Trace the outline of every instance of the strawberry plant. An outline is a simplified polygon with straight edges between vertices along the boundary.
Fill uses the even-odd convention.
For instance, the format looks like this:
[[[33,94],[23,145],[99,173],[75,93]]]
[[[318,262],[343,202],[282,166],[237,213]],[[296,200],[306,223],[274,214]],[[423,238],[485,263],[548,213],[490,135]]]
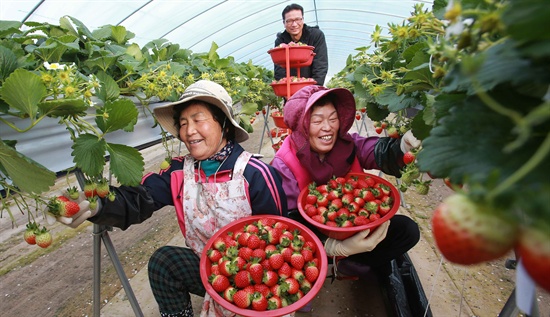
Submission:
[[[49,199],[41,197],[55,182],[57,170],[53,171],[20,152],[22,135],[43,127],[44,122],[57,122],[66,132],[71,143],[69,161],[82,172],[87,180],[100,186],[99,196],[113,198],[101,181],[104,174],[111,174],[118,183],[131,186],[139,184],[143,173],[144,161],[138,150],[130,146],[107,141],[113,132],[134,132],[140,111],[151,116],[150,102],[168,102],[177,100],[186,86],[200,79],[209,79],[225,87],[237,106],[235,114],[242,127],[252,133],[251,116],[267,105],[277,103],[277,98],[270,87],[272,71],[246,63],[235,63],[231,57],[221,59],[217,53],[217,45],[213,43],[208,53],[194,53],[162,39],[153,40],[140,48],[130,40],[136,35],[121,26],[105,25],[96,30],[89,30],[81,21],[69,16],[59,18],[59,25],[32,22],[0,21],[0,127],[3,132],[0,141],[0,216],[6,211],[16,226],[12,209],[17,208],[23,213],[27,213],[30,222],[37,220],[35,211],[48,204]],[[159,138],[167,139],[167,133],[162,131]],[[30,201],[39,206],[30,209]],[[109,158],[108,168],[105,159],[106,154]],[[167,157],[171,157],[167,147]],[[76,187],[68,183],[69,188]]]
[[[540,236],[529,232],[550,232],[550,156],[550,107],[548,93],[550,82],[550,52],[547,48],[550,38],[545,29],[549,26],[550,14],[546,0],[521,1],[517,0],[477,1],[434,1],[433,10],[425,10],[419,5],[415,6],[413,14],[400,25],[389,24],[389,35],[382,34],[382,28],[377,28],[372,37],[373,51],[364,46],[356,56],[350,58],[347,66],[338,77],[350,83],[358,102],[367,108],[367,114],[373,121],[390,120],[395,123],[410,119],[413,134],[423,143],[415,158],[418,172],[444,179],[457,191],[450,202],[443,202],[439,209],[449,209],[449,215],[465,209],[472,215],[479,215],[480,223],[477,227],[487,229],[486,234],[491,235],[489,223],[494,218],[513,223],[519,230],[514,243],[521,241],[519,249],[523,250],[527,267],[533,258],[548,259],[543,251],[533,254],[533,250],[550,250],[549,235]],[[455,231],[462,226],[469,227],[466,220],[441,221],[443,212],[435,212],[433,225]],[[460,262],[461,255],[442,249],[448,260]],[[529,273],[540,284],[545,285],[538,272],[540,268],[535,267]],[[463,250],[472,243],[467,240],[455,243],[456,250]],[[403,174],[411,185],[417,177],[412,170]],[[505,249],[510,249],[510,241],[497,242]],[[493,249],[488,239],[486,244],[478,247]],[[502,252],[482,251],[497,256]]]

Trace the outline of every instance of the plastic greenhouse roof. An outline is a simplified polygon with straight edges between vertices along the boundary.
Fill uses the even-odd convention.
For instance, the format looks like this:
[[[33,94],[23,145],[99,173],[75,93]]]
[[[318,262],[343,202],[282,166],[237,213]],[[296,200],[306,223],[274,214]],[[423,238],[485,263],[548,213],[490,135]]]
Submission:
[[[348,57],[357,53],[356,48],[370,45],[370,36],[376,24],[386,29],[389,23],[401,24],[405,18],[409,17],[415,4],[423,3],[425,9],[431,9],[433,1],[429,0],[353,0],[349,1],[321,0],[282,1],[278,0],[197,0],[193,1],[179,0],[97,0],[93,1],[27,0],[0,0],[0,20],[30,21],[57,24],[62,16],[68,15],[79,20],[92,31],[106,24],[121,25],[137,36],[132,40],[141,47],[152,40],[164,38],[196,53],[209,51],[213,41],[218,46],[217,53],[222,57],[233,56],[236,62],[247,62],[273,69],[273,64],[267,51],[274,46],[276,33],[284,30],[281,13],[286,5],[297,3],[304,7],[304,20],[307,25],[318,25],[325,34],[328,49],[329,67],[327,79],[344,68]]]

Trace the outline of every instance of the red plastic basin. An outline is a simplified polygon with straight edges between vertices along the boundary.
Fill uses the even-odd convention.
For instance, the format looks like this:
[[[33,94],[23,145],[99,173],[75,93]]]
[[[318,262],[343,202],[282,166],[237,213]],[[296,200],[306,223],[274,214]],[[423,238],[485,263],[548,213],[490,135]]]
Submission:
[[[306,214],[304,210],[305,202],[308,193],[308,189],[307,187],[302,190],[298,198],[298,209],[306,221],[318,228],[320,232],[334,239],[343,240],[351,236],[360,231],[368,229],[374,230],[376,228],[386,221],[392,218],[398,210],[401,202],[400,199],[400,195],[398,190],[395,186],[385,179],[369,173],[348,173],[346,177],[355,175],[358,176],[362,176],[367,175],[373,178],[378,182],[382,183],[389,186],[391,191],[390,195],[394,199],[392,207],[388,213],[379,219],[362,226],[344,227],[334,227],[325,225],[314,220]]]
[[[209,239],[201,255],[200,262],[200,276],[203,284],[208,294],[218,303],[226,309],[231,311],[241,316],[256,317],[270,317],[283,316],[296,311],[305,305],[313,299],[322,287],[325,281],[328,265],[327,257],[322,243],[312,231],[305,226],[291,219],[285,217],[269,215],[258,215],[243,218],[234,221],[221,229]],[[250,309],[243,309],[222,298],[212,287],[208,281],[211,271],[210,272],[211,263],[206,254],[211,247],[215,239],[229,232],[234,232],[239,229],[242,229],[244,225],[252,223],[266,217],[283,222],[288,225],[288,231],[299,230],[306,241],[313,241],[317,249],[314,256],[318,259],[319,276],[308,293],[299,300],[288,306],[273,310],[257,311]]]

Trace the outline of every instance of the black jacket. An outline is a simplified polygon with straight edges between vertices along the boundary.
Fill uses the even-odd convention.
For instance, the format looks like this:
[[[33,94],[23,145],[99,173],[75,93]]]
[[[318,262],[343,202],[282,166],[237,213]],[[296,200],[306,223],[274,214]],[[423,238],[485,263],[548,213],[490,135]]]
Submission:
[[[314,53],[316,54],[311,65],[307,67],[300,68],[300,77],[313,78],[317,83],[317,85],[323,86],[328,69],[328,56],[326,43],[324,33],[320,30],[318,26],[311,27],[304,24],[302,34],[302,36],[299,41],[310,46],[314,46]],[[276,38],[274,47],[278,47],[281,43],[290,43],[292,39],[289,33],[286,30],[278,33]],[[274,65],[274,76],[276,80],[286,77],[286,69],[278,65]],[[291,69],[290,75],[294,76],[298,75],[296,69]]]

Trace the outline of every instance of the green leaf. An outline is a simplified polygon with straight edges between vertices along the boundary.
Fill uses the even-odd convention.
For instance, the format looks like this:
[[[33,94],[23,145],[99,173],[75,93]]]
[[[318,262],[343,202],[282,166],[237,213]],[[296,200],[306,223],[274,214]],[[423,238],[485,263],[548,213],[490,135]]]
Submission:
[[[258,110],[258,106],[256,103],[252,102],[248,102],[243,105],[241,110],[240,113],[248,115],[252,115],[253,114]]]
[[[127,32],[125,27],[120,25],[116,26],[112,26],[111,28],[112,32],[112,38],[119,44],[124,44],[126,40],[126,36]]]
[[[7,173],[7,177],[12,180],[13,184],[23,191],[26,192],[39,194],[48,190],[50,186],[55,185],[56,174],[21,153],[18,152],[13,148],[7,145],[0,139],[0,168]],[[28,176],[32,174],[32,178]]]
[[[38,108],[38,104],[47,94],[46,88],[42,82],[39,76],[29,71],[19,68],[14,71],[6,80],[0,91],[2,99],[12,107],[24,113],[28,114],[28,117],[35,118]]]
[[[113,102],[107,101],[103,108],[97,110],[96,124],[105,134],[111,132],[121,129],[126,128],[127,126],[137,122],[138,112],[135,104],[130,99],[119,99]]]
[[[521,1],[510,1],[502,14],[501,20],[506,24],[506,29],[509,35],[519,41],[523,42],[537,40],[546,40],[550,39],[550,34],[547,29],[550,29],[550,7],[547,0],[523,0]]]
[[[15,54],[9,49],[3,46],[0,46],[0,82],[3,82],[18,66],[17,58]]]
[[[384,119],[388,116],[390,112],[385,108],[380,107],[378,104],[370,102],[366,104],[366,111],[367,115],[371,120],[375,121],[379,121]]]
[[[112,173],[122,185],[132,186],[136,186],[140,184],[143,175],[144,167],[144,161],[142,156],[138,150],[134,148],[125,145],[119,144],[107,143],[107,149],[110,155],[110,169]]]
[[[111,76],[104,72],[102,71],[97,73],[97,78],[101,84],[96,94],[97,97],[104,102],[115,100],[120,97],[120,88],[116,82]]]
[[[106,142],[104,139],[101,139],[94,135],[90,134],[82,134],[77,138],[72,146],[73,150],[71,154],[76,167],[81,169],[84,174],[89,175],[101,175],[103,171],[103,167],[105,166]]]
[[[52,117],[74,116],[81,115],[85,115],[85,111],[87,110],[88,106],[83,99],[74,99],[63,99],[47,100],[38,104],[38,107],[43,114]]]
[[[519,148],[509,153],[504,150],[507,145],[516,139],[514,124],[506,118],[494,112],[486,106],[478,98],[469,98],[451,108],[449,114],[440,120],[440,124],[431,131],[430,136],[423,141],[423,149],[417,157],[419,167],[424,171],[428,171],[437,176],[449,176],[460,183],[467,179],[483,183],[488,180],[488,175],[495,172],[501,177],[500,181],[518,170],[534,153],[539,147],[544,137],[544,133],[532,137]],[[535,183],[542,183],[547,182],[547,177],[550,173],[550,164],[544,164],[533,171],[520,182]]]

